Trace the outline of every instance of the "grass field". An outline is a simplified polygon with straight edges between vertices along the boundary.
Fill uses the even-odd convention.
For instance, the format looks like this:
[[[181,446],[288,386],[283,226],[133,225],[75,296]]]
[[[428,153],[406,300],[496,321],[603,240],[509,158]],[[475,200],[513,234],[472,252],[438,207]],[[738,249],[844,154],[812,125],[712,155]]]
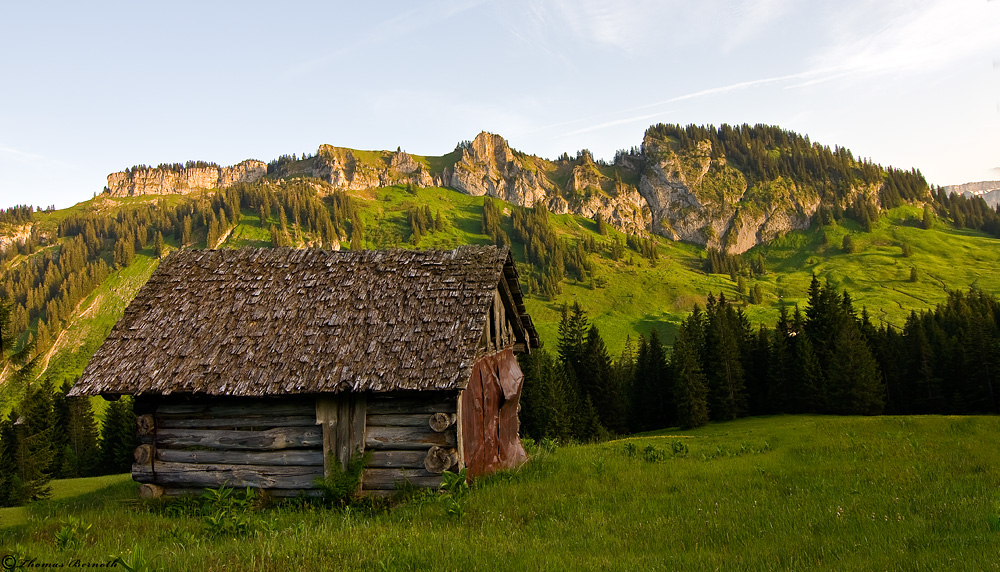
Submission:
[[[123,476],[85,483],[93,492],[40,502],[24,509],[25,524],[5,522],[0,535],[2,549],[48,562],[104,562],[111,554],[145,570],[258,570],[321,569],[356,570],[993,570],[1000,566],[1000,463],[1000,419],[993,417],[849,417],[791,416],[737,420],[690,431],[663,431],[605,443],[539,451],[526,467],[477,481],[458,509],[436,496],[417,497],[390,510],[297,508],[290,506],[253,510],[249,534],[238,538],[212,535],[208,520],[179,504],[144,503],[135,499],[136,485]]]

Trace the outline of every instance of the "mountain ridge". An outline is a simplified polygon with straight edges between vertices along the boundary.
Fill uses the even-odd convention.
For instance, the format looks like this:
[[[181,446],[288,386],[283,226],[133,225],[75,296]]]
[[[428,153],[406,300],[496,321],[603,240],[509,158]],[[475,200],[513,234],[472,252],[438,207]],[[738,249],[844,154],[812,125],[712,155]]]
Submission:
[[[185,192],[195,189],[225,188],[239,182],[251,182],[263,178],[312,177],[329,183],[335,190],[354,191],[398,185],[417,188],[448,187],[473,196],[492,196],[514,205],[530,207],[543,202],[551,213],[600,218],[624,234],[654,234],[738,254],[790,231],[806,229],[823,206],[837,212],[852,208],[859,197],[877,210],[928,198],[928,185],[917,170],[899,171],[856,159],[846,149],[812,144],[808,138],[773,126],[702,127],[659,124],[648,129],[640,147],[617,153],[613,162],[595,161],[587,149],[551,160],[514,150],[502,136],[482,131],[472,140],[459,143],[452,152],[439,156],[418,156],[402,151],[365,151],[323,144],[312,157],[283,156],[267,164],[250,159],[232,167],[179,166],[139,167],[109,175],[107,193],[116,197]]]

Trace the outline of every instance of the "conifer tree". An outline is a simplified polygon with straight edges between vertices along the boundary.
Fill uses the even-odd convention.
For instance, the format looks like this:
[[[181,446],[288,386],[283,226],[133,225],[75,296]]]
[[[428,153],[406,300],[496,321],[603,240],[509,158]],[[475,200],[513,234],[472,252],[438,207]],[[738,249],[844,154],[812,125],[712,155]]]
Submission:
[[[594,406],[602,426],[616,433],[623,433],[627,431],[627,407],[624,387],[620,383],[620,379],[616,375],[604,341],[595,325],[590,325],[584,345],[582,371],[586,373],[582,379],[583,390]]]
[[[854,320],[844,320],[834,341],[834,350],[827,378],[829,390],[829,405],[833,413],[857,415],[874,415],[882,413],[884,406],[884,392],[877,364],[870,351]]]
[[[705,425],[709,420],[707,379],[701,369],[700,359],[697,347],[697,335],[692,330],[691,317],[682,324],[674,346],[671,362],[675,380],[675,399],[678,423],[683,430]]]
[[[13,425],[17,436],[16,469],[20,490],[16,491],[17,504],[47,498],[52,490],[49,484],[52,476],[50,469],[54,457],[52,421],[53,414],[52,401],[52,387],[47,384],[40,384],[28,388],[22,403],[21,413]]]
[[[133,411],[130,397],[125,396],[108,404],[101,427],[100,437],[101,469],[106,474],[124,473],[130,470],[134,453],[136,437],[136,417]]]
[[[17,411],[12,409],[8,415],[0,419],[0,506],[11,506],[19,504],[20,492],[21,488],[17,470],[17,434],[15,428],[15,423],[18,417]]]
[[[705,314],[706,318],[704,326],[705,336],[702,358],[702,369],[707,378],[709,386],[709,405],[714,420],[731,420],[746,413],[747,400],[742,359],[749,327],[728,304],[723,293],[717,301],[713,296],[709,295]]]
[[[157,258],[162,258],[165,253],[165,246],[163,234],[159,231],[157,231],[154,240],[154,256]]]

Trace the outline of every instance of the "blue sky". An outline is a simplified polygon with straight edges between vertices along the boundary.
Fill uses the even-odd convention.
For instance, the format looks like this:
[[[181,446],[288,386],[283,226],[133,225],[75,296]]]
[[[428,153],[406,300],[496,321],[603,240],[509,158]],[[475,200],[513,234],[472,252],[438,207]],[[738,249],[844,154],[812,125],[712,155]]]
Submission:
[[[440,155],[483,130],[500,133],[518,150],[551,158],[585,148],[609,160],[617,149],[640,145],[645,128],[654,123],[767,123],[808,134],[813,141],[844,146],[883,165],[920,169],[934,185],[1000,178],[1000,0],[843,0],[836,2],[777,0],[540,1],[516,0],[507,2],[302,2],[280,6],[251,2],[94,3],[32,2],[6,3],[0,45],[0,207],[22,203],[67,207],[104,189],[107,174],[133,165],[201,159],[226,164],[315,150],[322,143],[364,149],[403,149],[417,154]]]

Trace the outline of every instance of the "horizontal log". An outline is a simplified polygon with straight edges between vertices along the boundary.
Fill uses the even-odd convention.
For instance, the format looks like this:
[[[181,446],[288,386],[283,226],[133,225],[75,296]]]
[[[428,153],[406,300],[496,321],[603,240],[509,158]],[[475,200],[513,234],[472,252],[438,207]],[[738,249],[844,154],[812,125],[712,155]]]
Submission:
[[[298,489],[315,487],[314,479],[323,477],[322,467],[308,466],[237,465],[225,464],[202,464],[157,462],[152,470],[145,466],[133,465],[133,479],[140,482],[154,483],[161,486],[212,487],[226,486],[236,488],[250,487],[255,488]]]
[[[396,488],[397,483],[408,482],[417,487],[439,487],[442,482],[441,475],[432,474],[423,469],[368,468],[363,471],[362,484],[363,490],[392,490]]]
[[[413,397],[391,397],[375,396],[369,400],[367,406],[368,414],[392,414],[423,413],[430,414],[438,412],[453,413],[456,409],[456,397],[429,396],[425,398]]]
[[[231,450],[271,450],[275,449],[320,447],[322,443],[322,428],[316,425],[308,427],[287,427],[270,429],[265,431],[242,431],[183,429],[165,430],[159,431],[156,436],[157,447],[177,447],[192,446]]]
[[[428,424],[429,414],[425,413],[416,413],[414,414],[368,414],[366,420],[367,426],[408,426],[421,427]]]
[[[160,403],[155,410],[158,415],[186,415],[199,414],[210,417],[241,417],[251,415],[288,415],[297,416],[314,415],[316,402],[312,399],[280,399],[242,400],[232,398],[182,403]]]
[[[298,416],[286,415],[266,415],[235,417],[197,417],[178,415],[157,415],[156,424],[159,429],[190,428],[216,428],[283,427],[310,426],[316,424],[315,415],[302,415]]]
[[[285,498],[294,498],[300,496],[313,498],[322,496],[322,491],[318,489],[266,489],[266,494],[272,497]],[[211,489],[207,488],[170,487],[161,487],[163,490],[163,495],[169,497],[194,496],[199,496]]]
[[[426,451],[422,449],[418,450],[384,450],[372,451],[370,460],[366,466],[376,468],[407,468],[416,469],[423,468],[426,455]]]
[[[432,446],[452,447],[456,445],[455,433],[451,431],[442,433],[435,432],[426,426],[420,427],[367,427],[365,438],[365,447],[371,449],[428,449]]]
[[[240,465],[314,466],[322,467],[324,463],[323,454],[321,450],[293,450],[260,452],[256,451],[193,451],[166,449],[157,449],[156,454],[157,461],[184,463],[216,463]]]

